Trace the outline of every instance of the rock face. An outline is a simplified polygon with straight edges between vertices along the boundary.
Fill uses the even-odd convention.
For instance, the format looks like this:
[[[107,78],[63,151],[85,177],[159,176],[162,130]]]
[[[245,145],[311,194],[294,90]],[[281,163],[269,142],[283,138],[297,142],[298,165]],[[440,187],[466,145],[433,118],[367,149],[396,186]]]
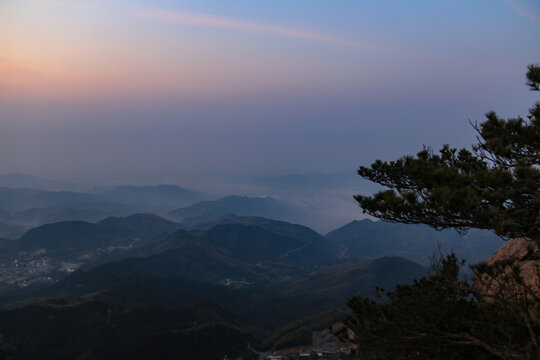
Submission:
[[[493,256],[487,261],[488,265],[491,265],[497,262],[508,260],[517,260],[521,262],[532,252],[538,253],[539,249],[537,244],[530,239],[526,238],[514,238],[509,240],[495,252]]]
[[[499,249],[487,262],[488,265],[494,265],[494,264],[510,260],[519,267],[521,276],[523,277],[525,285],[531,288],[534,293],[540,296],[540,254],[538,246],[535,242],[527,238],[515,238],[510,240]]]
[[[515,238],[510,240],[506,243],[487,261],[487,265],[491,266],[499,270],[495,275],[482,274],[477,276],[473,283],[473,287],[481,294],[485,301],[489,302],[501,296],[505,298],[512,299],[526,298],[529,304],[527,308],[532,319],[540,320],[540,307],[538,304],[540,297],[540,253],[538,245],[535,241],[527,238]],[[523,279],[522,283],[515,281],[515,269],[519,269],[519,274]]]

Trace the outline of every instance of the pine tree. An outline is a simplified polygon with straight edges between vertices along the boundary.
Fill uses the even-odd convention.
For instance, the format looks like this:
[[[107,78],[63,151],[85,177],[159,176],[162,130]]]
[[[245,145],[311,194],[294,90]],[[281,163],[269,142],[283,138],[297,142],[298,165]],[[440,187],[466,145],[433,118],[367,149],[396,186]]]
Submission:
[[[478,141],[470,151],[466,149],[456,149],[446,145],[437,154],[426,147],[415,156],[406,156],[391,162],[378,160],[369,167],[359,167],[358,174],[365,178],[389,188],[372,196],[356,195],[355,198],[366,213],[387,221],[415,224],[424,223],[437,229],[454,228],[463,232],[470,228],[487,229],[506,239],[513,237],[528,237],[540,244],[540,103],[536,103],[530,110],[527,118],[518,117],[509,119],[500,119],[495,112],[487,112],[485,121],[479,124],[473,124]],[[540,91],[540,65],[530,65],[527,74],[527,84],[532,91]]]
[[[526,294],[511,294],[526,296],[509,297],[508,286],[520,281],[519,272],[507,272],[505,263],[486,269],[485,263],[474,268],[475,273],[495,279],[506,288],[503,292],[490,294],[487,298],[482,288],[460,278],[460,270],[464,263],[458,260],[453,253],[436,261],[431,274],[416,280],[411,285],[398,285],[394,291],[388,292],[378,288],[375,299],[361,296],[352,297],[347,303],[353,314],[343,322],[355,332],[355,341],[358,346],[358,356],[362,359],[435,359],[453,360],[462,359],[521,359],[538,360],[540,356],[539,348],[540,325],[539,318],[531,319],[530,312],[540,311],[540,298],[533,291]],[[524,301],[530,295],[529,302]]]
[[[521,237],[535,241],[537,246],[529,246],[524,258],[537,264],[540,259],[540,127],[540,103],[536,103],[530,110],[527,118],[500,119],[493,111],[488,113],[484,122],[472,125],[477,132],[477,142],[471,150],[456,149],[446,145],[436,154],[426,147],[415,156],[406,156],[395,161],[385,162],[378,160],[369,167],[360,167],[358,174],[389,188],[370,196],[356,195],[355,198],[366,213],[386,221],[429,225],[437,229],[454,228],[463,233],[470,228],[488,229],[503,238]],[[523,279],[521,268],[511,259],[488,264],[478,264],[472,267],[472,281],[465,281],[458,276],[463,265],[452,253],[435,262],[432,274],[417,280],[413,284],[399,286],[392,292],[378,291],[375,299],[357,296],[350,299],[348,305],[353,313],[345,322],[355,333],[361,358],[366,359],[540,359],[540,295],[538,289]],[[540,65],[529,65],[526,83],[532,91],[540,91]]]

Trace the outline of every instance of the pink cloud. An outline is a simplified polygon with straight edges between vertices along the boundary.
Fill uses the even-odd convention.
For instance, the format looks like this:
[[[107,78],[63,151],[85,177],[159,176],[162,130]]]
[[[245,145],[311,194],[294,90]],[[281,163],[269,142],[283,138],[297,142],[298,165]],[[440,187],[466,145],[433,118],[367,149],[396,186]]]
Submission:
[[[365,41],[361,42],[353,41],[337,37],[302,30],[295,28],[249,22],[230,18],[220,17],[210,15],[184,12],[177,12],[158,10],[146,10],[137,12],[136,15],[147,19],[161,22],[192,26],[215,27],[226,28],[249,32],[255,32],[279,36],[310,40],[350,47],[372,50],[386,50],[385,47],[375,43]]]

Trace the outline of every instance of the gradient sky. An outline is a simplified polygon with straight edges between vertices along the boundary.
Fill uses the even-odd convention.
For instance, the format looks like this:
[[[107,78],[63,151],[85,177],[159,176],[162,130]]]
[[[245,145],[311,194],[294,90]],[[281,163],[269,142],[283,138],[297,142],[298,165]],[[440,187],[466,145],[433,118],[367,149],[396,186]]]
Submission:
[[[535,0],[417,1],[202,1],[0,0],[0,173],[21,172],[41,176],[91,182],[130,183],[190,183],[228,178],[319,172],[354,172],[359,165],[418,151],[425,144],[436,148],[445,143],[468,147],[475,139],[467,120],[482,120],[485,112],[492,109],[504,116],[524,115],[537,97],[524,87],[526,64],[540,62],[540,2]]]

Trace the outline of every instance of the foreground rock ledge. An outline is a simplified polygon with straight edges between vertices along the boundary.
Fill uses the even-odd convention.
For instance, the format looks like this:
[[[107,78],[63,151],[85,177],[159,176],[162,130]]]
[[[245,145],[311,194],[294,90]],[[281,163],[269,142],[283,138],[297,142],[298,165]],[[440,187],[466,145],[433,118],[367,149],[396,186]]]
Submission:
[[[473,283],[473,288],[480,294],[482,299],[487,302],[491,302],[497,299],[505,299],[510,301],[514,301],[522,306],[527,303],[526,307],[531,318],[537,321],[540,320],[538,301],[540,297],[540,253],[539,248],[536,242],[528,238],[514,238],[509,240],[498,250],[494,254],[486,263],[488,266],[497,267],[501,270],[497,275],[490,275],[482,274],[477,276]],[[521,283],[515,280],[515,269],[519,269],[519,274],[523,280]]]

